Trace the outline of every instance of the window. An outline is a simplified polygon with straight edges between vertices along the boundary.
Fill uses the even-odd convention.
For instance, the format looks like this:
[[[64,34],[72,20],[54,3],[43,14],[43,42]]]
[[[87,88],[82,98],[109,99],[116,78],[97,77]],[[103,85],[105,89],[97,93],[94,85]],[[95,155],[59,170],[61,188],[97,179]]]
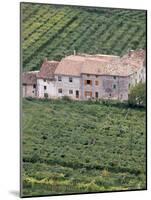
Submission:
[[[111,93],[110,92],[109,97],[111,97]]]
[[[96,87],[97,86],[99,85],[99,81],[96,80],[95,83]]]
[[[46,82],[46,79],[44,79],[44,82]]]
[[[69,94],[73,94],[73,90],[69,90]]]
[[[34,93],[34,91],[31,92]]]
[[[44,90],[48,89],[47,88],[47,86],[44,86]]]
[[[92,97],[92,92],[90,91],[85,91],[85,97]]]
[[[69,82],[72,82],[72,77],[69,77]]]
[[[90,84],[92,82],[89,80],[87,80],[87,84]]]
[[[85,80],[85,85],[92,85],[92,80]]]
[[[98,78],[98,75],[96,75],[96,78]]]
[[[114,89],[116,89],[116,85],[114,83],[113,88]]]
[[[95,92],[95,97],[98,98],[98,92]]]
[[[130,89],[131,86],[130,82],[128,86]]]
[[[36,88],[36,84],[34,84],[33,86],[34,90]]]
[[[76,90],[76,98],[79,98],[79,92],[80,91]]]
[[[88,77],[91,75],[87,74],[87,78]]]
[[[113,76],[114,79],[116,79],[116,76]]]
[[[58,93],[62,93],[62,88],[59,88],[58,91]]]
[[[62,81],[62,77],[60,76],[58,76],[58,81]]]

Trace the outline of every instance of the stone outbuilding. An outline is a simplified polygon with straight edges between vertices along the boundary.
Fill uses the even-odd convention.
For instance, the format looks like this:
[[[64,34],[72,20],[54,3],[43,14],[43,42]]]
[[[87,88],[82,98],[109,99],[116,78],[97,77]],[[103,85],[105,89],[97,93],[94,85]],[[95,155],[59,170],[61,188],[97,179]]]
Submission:
[[[24,72],[22,75],[22,96],[25,97],[37,97],[37,75],[39,71],[31,71],[27,72]]]

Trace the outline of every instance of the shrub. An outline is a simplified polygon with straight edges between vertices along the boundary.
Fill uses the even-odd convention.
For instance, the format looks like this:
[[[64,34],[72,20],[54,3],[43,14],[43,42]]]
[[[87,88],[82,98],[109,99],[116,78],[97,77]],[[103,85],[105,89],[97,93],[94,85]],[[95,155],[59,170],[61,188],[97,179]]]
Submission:
[[[48,99],[46,98],[48,98],[48,93],[44,93],[44,98]]]
[[[107,170],[105,168],[102,172],[102,177],[108,177],[110,174],[111,173]]]
[[[146,84],[144,83],[140,83],[135,86],[131,88],[128,100],[129,105],[132,106],[144,106],[145,108],[146,104]]]
[[[64,96],[63,95],[62,100],[68,101],[71,101],[71,98],[68,96]]]
[[[48,138],[45,134],[44,136],[43,134],[42,139],[46,140]]]
[[[31,101],[33,100],[33,97],[25,97],[26,100]]]
[[[33,163],[38,162],[40,159],[39,155],[36,153],[35,152],[32,156],[30,161]]]

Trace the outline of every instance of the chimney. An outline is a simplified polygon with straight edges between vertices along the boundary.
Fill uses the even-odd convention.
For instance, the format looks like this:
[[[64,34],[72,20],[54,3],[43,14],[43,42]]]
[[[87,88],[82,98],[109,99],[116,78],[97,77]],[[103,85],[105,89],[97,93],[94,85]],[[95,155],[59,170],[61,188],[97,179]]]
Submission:
[[[44,62],[48,62],[46,61],[48,60],[46,56],[44,59]]]
[[[134,50],[130,50],[128,54],[129,56],[129,58],[132,54]]]
[[[74,48],[74,57],[76,54],[76,50]]]

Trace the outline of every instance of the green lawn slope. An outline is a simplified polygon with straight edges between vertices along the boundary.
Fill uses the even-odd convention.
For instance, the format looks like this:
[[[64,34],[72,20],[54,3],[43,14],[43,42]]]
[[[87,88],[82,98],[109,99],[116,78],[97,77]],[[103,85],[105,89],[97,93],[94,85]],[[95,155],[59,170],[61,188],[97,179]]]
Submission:
[[[145,189],[146,185],[146,130],[145,109],[135,109],[124,107],[118,107],[95,102],[79,102],[60,100],[31,100],[23,99],[23,114],[22,123],[23,133],[22,137],[23,155],[23,168],[22,172],[23,182],[23,192],[24,196],[37,195],[45,195],[71,193],[109,191],[139,189]]]

